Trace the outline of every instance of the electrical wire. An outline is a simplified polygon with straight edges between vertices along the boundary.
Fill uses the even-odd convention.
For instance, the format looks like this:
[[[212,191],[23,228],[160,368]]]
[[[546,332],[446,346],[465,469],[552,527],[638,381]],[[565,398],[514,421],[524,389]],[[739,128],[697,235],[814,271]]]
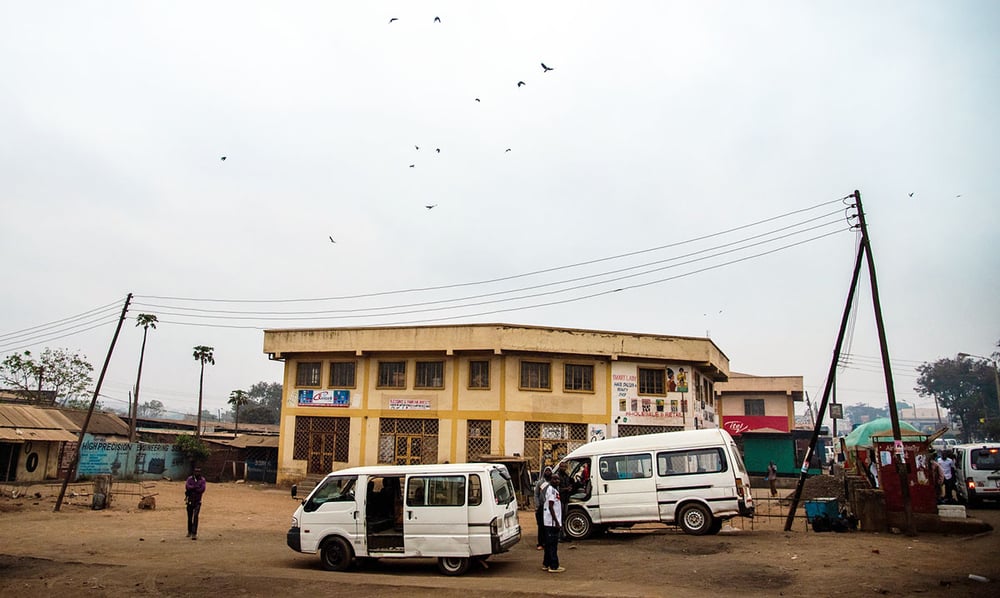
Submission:
[[[619,259],[679,246],[724,235],[823,207],[835,203],[842,202],[843,197],[789,212],[718,232],[664,245],[586,261],[508,276],[478,281],[423,287],[340,296],[315,298],[275,299],[264,300],[238,299],[200,298],[147,295],[134,297],[146,299],[197,302],[246,303],[284,303],[358,299],[417,292],[444,290],[456,288],[489,284],[522,278]],[[835,213],[841,213],[839,208]]]
[[[0,346],[0,353],[19,351],[42,343],[46,343],[65,338],[115,323],[120,318],[117,315],[113,317],[99,322],[91,326],[70,332],[60,333],[53,336],[41,336],[28,339],[23,339],[20,344]]]
[[[8,333],[0,334],[0,342],[12,340],[20,337],[38,334],[47,329],[60,327],[66,323],[107,313],[116,313],[122,302],[118,301],[112,303],[97,307],[79,314],[44,324],[39,325]]]

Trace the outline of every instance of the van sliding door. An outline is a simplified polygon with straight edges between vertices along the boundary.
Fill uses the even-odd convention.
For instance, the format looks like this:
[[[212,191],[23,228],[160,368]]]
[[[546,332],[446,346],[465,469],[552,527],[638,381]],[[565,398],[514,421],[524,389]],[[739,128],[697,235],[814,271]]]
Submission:
[[[639,454],[607,456],[599,458],[597,479],[593,481],[599,485],[599,503],[602,522],[657,521],[659,517],[656,496],[656,486],[653,474],[652,456],[649,452]]]
[[[412,556],[428,555],[470,557],[467,494],[467,474],[442,474],[438,475],[413,475],[407,477],[403,521],[405,554]]]

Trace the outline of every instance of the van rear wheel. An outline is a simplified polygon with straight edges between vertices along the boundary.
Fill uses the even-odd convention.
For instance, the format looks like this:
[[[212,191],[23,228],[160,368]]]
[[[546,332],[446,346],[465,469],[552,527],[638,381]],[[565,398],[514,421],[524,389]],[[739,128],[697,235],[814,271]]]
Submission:
[[[470,566],[470,559],[467,557],[440,557],[438,560],[438,567],[441,573],[451,576],[461,575],[467,572]]]
[[[691,503],[681,508],[679,515],[677,519],[679,525],[685,533],[692,535],[704,535],[710,532],[712,526],[713,518],[711,513],[707,507],[698,503]]]
[[[588,538],[593,533],[593,525],[588,515],[584,512],[578,509],[574,509],[568,513],[564,525],[565,534],[573,540],[580,540]]]
[[[348,570],[353,562],[354,555],[350,546],[344,538],[337,537],[333,537],[325,540],[321,548],[321,562],[324,569],[330,571],[344,571]]]

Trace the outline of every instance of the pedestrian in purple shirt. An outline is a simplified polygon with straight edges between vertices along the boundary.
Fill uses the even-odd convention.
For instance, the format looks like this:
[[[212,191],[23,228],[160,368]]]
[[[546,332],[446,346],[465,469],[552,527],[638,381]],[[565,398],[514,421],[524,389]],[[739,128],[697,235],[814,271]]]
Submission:
[[[199,516],[202,500],[202,496],[206,489],[206,481],[201,472],[200,468],[196,467],[192,476],[188,477],[185,486],[185,501],[187,509],[187,537],[193,540],[197,539]]]

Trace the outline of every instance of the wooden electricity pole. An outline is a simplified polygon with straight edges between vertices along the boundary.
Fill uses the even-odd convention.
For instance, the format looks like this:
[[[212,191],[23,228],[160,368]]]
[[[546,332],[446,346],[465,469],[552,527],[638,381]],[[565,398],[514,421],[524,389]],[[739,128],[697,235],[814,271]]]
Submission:
[[[895,445],[901,446],[901,436],[884,325],[876,278],[875,265],[859,190],[854,191],[853,196],[857,208],[861,237],[849,292],[822,399],[819,406],[812,436],[800,472],[800,476],[793,495],[784,530],[790,532],[799,502],[813,452],[817,443],[821,426],[835,380],[838,363],[863,260],[867,260],[876,321],[878,331],[891,420]],[[894,460],[900,480],[905,518],[905,527],[904,532],[908,535],[916,535],[912,514],[912,504],[909,490],[907,467],[904,454],[899,454],[894,450]]]
[[[60,511],[69,481],[75,477],[85,436],[90,422],[115,345],[127,313],[132,297],[132,293],[128,293],[123,308],[104,363],[94,390],[93,397],[83,424],[80,429],[77,441],[77,447],[64,479],[54,509],[55,513]]]

